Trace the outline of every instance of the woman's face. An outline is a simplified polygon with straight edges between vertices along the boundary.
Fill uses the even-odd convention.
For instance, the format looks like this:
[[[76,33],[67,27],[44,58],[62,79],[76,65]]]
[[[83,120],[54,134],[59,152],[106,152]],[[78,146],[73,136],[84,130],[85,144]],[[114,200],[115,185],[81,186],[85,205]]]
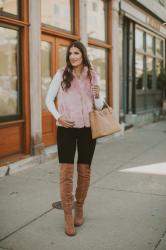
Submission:
[[[81,51],[77,48],[75,47],[71,47],[69,51],[69,60],[72,66],[75,67],[81,66],[83,64],[83,60]]]

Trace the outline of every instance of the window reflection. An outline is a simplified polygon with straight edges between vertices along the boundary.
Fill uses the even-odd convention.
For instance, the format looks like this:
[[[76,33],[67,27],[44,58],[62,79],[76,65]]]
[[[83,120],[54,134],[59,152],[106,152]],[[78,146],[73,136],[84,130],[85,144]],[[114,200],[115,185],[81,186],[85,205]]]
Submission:
[[[107,63],[107,58],[106,51],[105,49],[101,49],[92,47],[88,47],[88,54],[91,62],[94,67],[94,68],[99,76],[100,80],[100,89],[101,97],[105,99],[106,99],[106,85]]]
[[[42,108],[43,110],[47,110],[46,103],[45,105],[45,100],[49,85],[50,85],[51,79],[51,44],[48,42],[42,41],[41,44],[41,70],[42,88]]]
[[[136,88],[139,89],[143,89],[143,73],[144,69],[143,64],[143,55],[139,54],[136,54],[136,67],[135,65],[136,71]]]
[[[153,58],[151,57],[147,57],[147,87],[148,89],[152,89],[152,79],[153,73],[152,75],[153,71]]]
[[[136,49],[144,50],[143,49],[143,31],[142,31],[138,29],[136,29],[136,35],[135,33],[136,39]]]
[[[158,56],[162,56],[163,54],[163,41],[159,39],[156,39],[156,55]]]
[[[72,31],[71,9],[71,1],[69,0],[58,0],[60,1],[54,0],[43,0],[41,1],[42,15],[42,23],[46,24],[62,29],[69,31]]]
[[[16,15],[18,14],[18,1],[16,0],[0,0],[0,14],[2,14],[4,12],[10,13]]]
[[[17,114],[18,112],[18,104],[19,106],[18,93],[19,88],[18,85],[18,75],[17,71],[18,63],[18,31],[0,27],[0,81],[0,116],[4,116]]]
[[[87,22],[88,36],[92,38],[98,39],[104,41],[106,40],[106,11],[105,7],[106,7],[105,1],[99,0],[88,0],[87,3]]]
[[[156,59],[156,73],[157,77],[161,72],[162,67],[163,69],[163,61],[159,59]]]
[[[59,65],[57,66],[61,67],[65,66],[66,62],[66,58],[67,46],[65,46],[63,45],[62,47],[62,44],[59,48],[59,62],[58,60]]]
[[[151,35],[147,34],[146,40],[147,52],[147,53],[151,53],[152,55],[153,51],[153,37]]]
[[[159,79],[160,77],[160,73],[162,73],[163,69],[163,60],[157,59],[156,60],[156,70],[157,84],[157,89],[162,89],[161,84]]]

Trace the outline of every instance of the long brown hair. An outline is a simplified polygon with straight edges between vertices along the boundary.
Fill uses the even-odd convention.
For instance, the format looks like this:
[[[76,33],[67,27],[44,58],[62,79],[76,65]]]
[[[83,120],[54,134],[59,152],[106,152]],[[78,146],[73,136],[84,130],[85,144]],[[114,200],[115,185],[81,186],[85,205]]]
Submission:
[[[91,82],[92,77],[91,74],[92,67],[89,60],[87,53],[86,47],[79,41],[74,41],[68,46],[66,54],[66,65],[65,69],[63,73],[63,79],[61,83],[63,90],[66,90],[71,87],[71,82],[73,79],[73,75],[72,70],[73,72],[73,67],[70,62],[69,57],[69,53],[71,48],[74,47],[78,48],[80,51],[82,55],[83,62],[83,66],[87,66],[88,68],[87,74]]]

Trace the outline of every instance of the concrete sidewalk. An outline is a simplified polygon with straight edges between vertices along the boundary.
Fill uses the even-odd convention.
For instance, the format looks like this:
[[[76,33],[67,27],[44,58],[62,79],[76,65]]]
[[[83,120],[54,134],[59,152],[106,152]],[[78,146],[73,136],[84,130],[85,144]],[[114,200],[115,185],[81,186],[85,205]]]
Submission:
[[[59,188],[58,181],[59,175],[57,159],[50,161],[46,164],[42,164],[19,172],[10,176],[0,178],[0,249],[23,250],[68,250],[66,249],[78,250],[166,250],[166,121],[151,124],[141,128],[135,128],[126,132],[124,136],[110,139],[110,141],[104,143],[98,144],[96,150],[92,168],[92,176],[91,185],[85,207],[85,224],[81,227],[77,229],[77,235],[74,237],[69,237],[64,234],[63,223],[63,214],[62,210],[51,209],[51,203],[56,200],[59,200]]]

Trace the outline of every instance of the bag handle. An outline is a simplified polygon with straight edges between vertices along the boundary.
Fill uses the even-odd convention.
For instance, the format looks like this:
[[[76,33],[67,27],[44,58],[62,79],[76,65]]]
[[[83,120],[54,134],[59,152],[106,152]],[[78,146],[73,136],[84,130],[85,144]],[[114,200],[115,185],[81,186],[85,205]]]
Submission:
[[[108,104],[104,99],[103,102],[104,103],[102,110],[104,107],[104,105],[105,105],[107,109],[108,109],[111,114],[113,109],[108,105]],[[96,109],[95,106],[95,97],[93,95],[93,101],[94,111]]]
[[[103,101],[110,113],[112,113],[112,109],[104,99]]]

